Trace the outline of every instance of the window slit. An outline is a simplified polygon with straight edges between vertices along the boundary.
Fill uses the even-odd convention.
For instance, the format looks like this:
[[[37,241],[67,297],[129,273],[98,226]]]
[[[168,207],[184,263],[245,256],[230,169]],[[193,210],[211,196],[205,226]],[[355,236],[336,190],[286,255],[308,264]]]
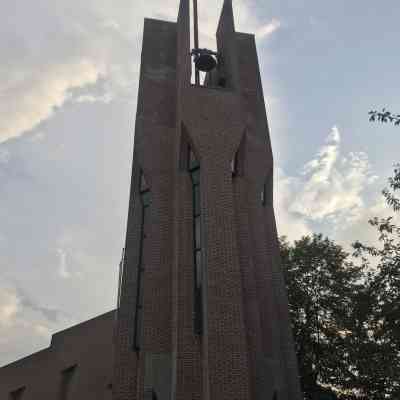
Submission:
[[[237,151],[231,161],[230,165],[232,177],[234,177],[238,175],[238,153]]]
[[[77,365],[75,365],[63,370],[61,373],[61,379],[60,396],[60,400],[67,400],[71,398],[70,394],[71,392],[71,388],[74,376],[76,371]]]
[[[262,188],[261,197],[261,202],[264,207],[266,204],[266,184],[264,183]]]
[[[202,239],[201,216],[201,203],[200,180],[200,164],[192,150],[188,147],[188,169],[191,177],[192,185],[192,198],[193,206],[192,204],[193,220],[193,242],[194,282],[194,330],[196,334],[202,334],[202,283],[203,279],[202,262]]]
[[[272,206],[273,202],[273,176],[272,169],[268,174],[268,175],[263,185],[261,193],[261,202],[264,207],[267,206]]]
[[[135,320],[134,335],[134,347],[136,351],[140,350],[142,344],[143,330],[143,306],[144,284],[143,278],[144,270],[143,255],[146,236],[146,224],[148,217],[149,209],[151,201],[151,192],[143,173],[141,171],[140,180],[140,195],[142,207],[141,232],[140,240],[139,261],[137,271],[136,300]]]

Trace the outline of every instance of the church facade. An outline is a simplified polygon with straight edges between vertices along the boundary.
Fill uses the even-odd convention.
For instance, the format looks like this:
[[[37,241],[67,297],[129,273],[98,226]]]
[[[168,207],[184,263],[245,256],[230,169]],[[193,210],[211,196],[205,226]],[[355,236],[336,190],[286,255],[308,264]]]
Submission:
[[[273,179],[273,160],[254,35],[236,32],[231,1],[225,0],[217,31],[217,51],[206,55],[215,58],[215,66],[207,72],[203,82],[191,83],[192,65],[190,39],[190,1],[181,0],[177,23],[145,19],[135,134],[135,139],[125,252],[120,273],[118,307],[112,320],[114,335],[109,344],[113,354],[103,362],[113,361],[112,383],[100,398],[120,400],[301,400],[296,359],[290,325],[286,291],[280,264],[272,197]],[[65,370],[70,378],[60,399],[90,399],[89,386],[79,382],[79,364],[69,364]],[[2,386],[0,368],[0,397],[5,389],[12,399],[33,399],[27,386],[14,387]]]
[[[285,287],[279,263],[279,254],[272,199],[273,162],[254,35],[235,32],[231,1],[225,1],[217,30],[218,66],[207,74],[202,84],[191,84],[192,65],[191,61],[189,0],[181,0],[177,24],[151,19],[145,21],[136,125],[132,180],[124,265],[119,302],[116,351],[115,398],[119,400],[138,399],[259,400],[272,399],[293,400],[299,398],[298,375],[290,328]]]

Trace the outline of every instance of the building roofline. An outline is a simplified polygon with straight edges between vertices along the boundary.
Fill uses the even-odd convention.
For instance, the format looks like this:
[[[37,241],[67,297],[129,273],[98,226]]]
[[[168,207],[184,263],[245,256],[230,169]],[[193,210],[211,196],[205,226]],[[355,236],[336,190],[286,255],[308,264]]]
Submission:
[[[26,362],[30,358],[34,358],[43,355],[51,350],[54,344],[54,339],[65,334],[68,334],[68,332],[78,328],[83,327],[97,319],[104,319],[111,316],[116,313],[116,309],[112,310],[94,317],[88,320],[83,321],[74,325],[64,329],[56,332],[51,336],[51,340],[49,346],[45,348],[11,362],[4,365],[0,365],[0,370],[13,367],[22,362]]]

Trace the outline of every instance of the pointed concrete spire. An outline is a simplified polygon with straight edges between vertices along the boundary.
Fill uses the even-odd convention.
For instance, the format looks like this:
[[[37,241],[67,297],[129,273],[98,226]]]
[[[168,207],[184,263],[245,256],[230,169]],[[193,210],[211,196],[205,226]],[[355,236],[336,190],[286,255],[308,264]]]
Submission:
[[[219,21],[218,28],[218,32],[221,28],[224,29],[228,29],[234,31],[235,31],[234,17],[233,12],[232,0],[224,0],[224,1]]]
[[[226,80],[226,86],[235,89],[238,87],[238,81],[239,77],[238,72],[238,61],[236,45],[236,38],[233,13],[232,0],[225,0],[223,6],[219,21],[217,32],[217,40],[218,52],[221,57],[222,63],[222,67],[220,70]]]
[[[177,53],[177,71],[178,79],[181,85],[185,85],[188,81],[190,84],[191,67],[190,46],[190,0],[180,0],[179,12],[178,16],[177,25]]]
[[[190,0],[180,0],[179,11],[178,17],[178,21],[182,18],[183,18],[189,22],[190,20]]]

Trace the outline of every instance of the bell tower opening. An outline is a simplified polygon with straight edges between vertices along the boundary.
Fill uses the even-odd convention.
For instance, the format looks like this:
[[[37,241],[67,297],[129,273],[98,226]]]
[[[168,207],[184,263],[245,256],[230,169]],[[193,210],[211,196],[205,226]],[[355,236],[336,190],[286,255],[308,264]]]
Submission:
[[[198,5],[197,0],[193,0],[192,5],[192,16],[193,22],[191,32],[192,30],[193,44],[193,48],[191,48],[190,56],[192,59],[192,69],[191,82],[194,86],[198,86],[218,88],[225,88],[226,84],[226,80],[223,73],[223,62],[221,54],[216,51],[200,47],[199,38],[199,28]]]

